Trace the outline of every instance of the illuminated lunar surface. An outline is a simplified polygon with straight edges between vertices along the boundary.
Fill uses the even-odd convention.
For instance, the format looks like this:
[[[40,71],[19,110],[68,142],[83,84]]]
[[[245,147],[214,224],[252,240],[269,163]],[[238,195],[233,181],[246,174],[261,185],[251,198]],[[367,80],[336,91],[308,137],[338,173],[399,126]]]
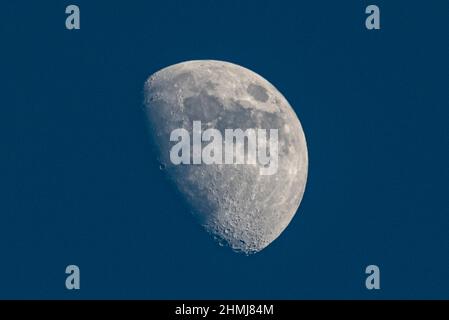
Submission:
[[[144,99],[145,113],[148,120],[150,134],[157,147],[161,167],[185,200],[197,221],[222,245],[227,245],[236,251],[250,254],[262,250],[278,237],[288,225],[297,211],[303,196],[307,178],[308,160],[306,141],[299,119],[287,101],[277,89],[261,76],[245,68],[228,62],[209,60],[197,60],[176,64],[163,69],[149,77],[144,86]],[[187,164],[175,165],[170,161],[170,150],[176,142],[170,142],[170,133],[176,128],[184,128],[191,133],[193,121],[201,121],[203,131],[209,128],[217,129],[225,136],[224,129],[278,129],[278,171],[272,175],[260,175],[260,164]]]

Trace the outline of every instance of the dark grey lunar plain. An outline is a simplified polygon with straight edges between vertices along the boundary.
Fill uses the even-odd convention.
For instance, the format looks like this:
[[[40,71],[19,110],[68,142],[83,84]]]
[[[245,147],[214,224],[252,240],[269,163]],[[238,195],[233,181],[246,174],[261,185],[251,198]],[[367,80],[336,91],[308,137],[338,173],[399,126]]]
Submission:
[[[222,245],[229,245],[233,250],[248,254],[258,252],[267,246],[280,235],[290,222],[297,210],[302,199],[306,183],[308,167],[307,145],[301,125],[291,106],[279,91],[265,79],[250,70],[228,62],[209,60],[199,60],[180,63],[163,69],[150,76],[144,87],[144,104],[151,134],[158,149],[161,166],[189,205],[193,214],[204,228]],[[225,164],[173,165],[170,160],[170,149],[177,142],[170,142],[170,133],[177,128],[184,128],[191,133],[193,121],[201,121],[203,131],[209,128],[219,129],[224,138],[224,129],[278,129],[279,143],[279,161],[277,174],[260,176],[259,165],[239,164]]]

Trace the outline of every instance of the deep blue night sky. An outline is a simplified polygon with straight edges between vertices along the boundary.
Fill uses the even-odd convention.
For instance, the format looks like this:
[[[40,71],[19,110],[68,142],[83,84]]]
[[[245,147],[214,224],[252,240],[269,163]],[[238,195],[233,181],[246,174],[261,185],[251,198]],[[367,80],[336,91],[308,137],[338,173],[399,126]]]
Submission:
[[[0,8],[1,62],[1,130],[4,140],[1,150],[0,253],[0,298],[209,298],[287,298],[449,298],[449,123],[449,3],[445,1],[205,1],[77,1],[81,11],[81,31],[65,30],[65,8],[71,1],[21,1],[2,3]],[[142,108],[142,85],[150,74],[169,65],[190,59],[215,59],[233,62],[257,72],[277,87],[287,98],[301,120],[309,147],[309,177],[302,205],[286,231],[261,253],[247,257],[217,246],[192,219],[175,197],[155,164],[148,140]],[[381,10],[381,31],[368,31],[365,27],[365,8],[369,4],[377,4]],[[368,291],[365,287],[365,266],[375,264],[381,268],[381,291]],[[65,266],[75,264],[81,268],[81,291],[65,290]]]

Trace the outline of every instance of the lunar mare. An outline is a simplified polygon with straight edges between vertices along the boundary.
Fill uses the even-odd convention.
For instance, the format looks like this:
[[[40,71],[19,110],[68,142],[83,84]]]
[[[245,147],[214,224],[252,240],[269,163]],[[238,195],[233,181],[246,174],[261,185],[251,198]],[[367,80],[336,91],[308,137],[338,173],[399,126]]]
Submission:
[[[288,225],[295,214],[302,199],[307,179],[308,161],[306,140],[299,120],[289,103],[277,89],[262,77],[246,68],[227,62],[211,60],[197,60],[176,64],[163,69],[150,76],[144,86],[144,108],[152,138],[156,145],[161,166],[180,193],[201,225],[221,243],[230,246],[233,250],[249,254],[262,250],[278,237]],[[200,121],[202,131],[212,128],[219,130],[224,137],[225,129],[278,129],[278,167],[276,173],[271,175],[259,175],[260,163],[250,164],[173,164],[170,160],[170,150],[174,143],[170,141],[170,135],[173,130],[180,128],[192,132],[194,121]]]

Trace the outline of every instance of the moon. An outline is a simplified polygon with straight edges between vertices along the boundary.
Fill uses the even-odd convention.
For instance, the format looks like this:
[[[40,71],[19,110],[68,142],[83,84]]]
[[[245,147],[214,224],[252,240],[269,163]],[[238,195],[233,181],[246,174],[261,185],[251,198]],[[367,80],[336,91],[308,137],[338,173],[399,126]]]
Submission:
[[[160,166],[188,205],[194,217],[220,244],[228,246],[237,252],[248,254],[259,252],[275,240],[283,232],[297,212],[305,190],[308,168],[308,157],[306,141],[300,121],[289,103],[277,89],[261,76],[246,68],[229,62],[210,60],[193,60],[172,65],[152,74],[144,84],[144,109],[151,138],[157,147]],[[215,128],[225,135],[225,129],[278,129],[278,168],[276,173],[271,175],[260,175],[260,164],[173,164],[170,160],[170,150],[174,144],[170,139],[170,134],[174,129],[183,128],[192,133],[192,121],[201,121],[202,129]]]

